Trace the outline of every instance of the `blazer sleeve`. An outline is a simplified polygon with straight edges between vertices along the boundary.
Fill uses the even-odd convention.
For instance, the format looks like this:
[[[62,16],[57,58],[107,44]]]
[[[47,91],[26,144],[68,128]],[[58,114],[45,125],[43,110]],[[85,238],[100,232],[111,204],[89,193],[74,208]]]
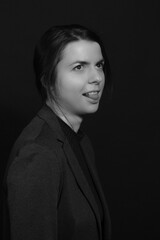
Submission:
[[[11,240],[57,240],[57,208],[60,191],[62,180],[62,173],[58,158],[57,153],[35,144],[28,145],[22,148],[18,156],[14,160],[9,170],[7,179],[8,197],[8,203],[10,218],[10,222]]]

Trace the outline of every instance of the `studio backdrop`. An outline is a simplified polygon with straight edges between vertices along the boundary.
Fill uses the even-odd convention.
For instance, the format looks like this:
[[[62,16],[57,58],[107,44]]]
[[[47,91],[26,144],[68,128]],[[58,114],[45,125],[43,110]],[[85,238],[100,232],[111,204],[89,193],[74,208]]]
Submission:
[[[12,145],[22,130],[40,108],[42,104],[41,99],[35,87],[33,67],[33,53],[36,42],[46,29],[53,25],[76,23],[84,25],[96,31],[101,37],[104,42],[110,61],[114,86],[112,98],[108,99],[106,91],[104,92],[99,111],[95,114],[87,117],[83,126],[91,139],[95,149],[97,167],[109,207],[112,224],[112,239],[143,240],[160,239],[160,169],[160,87],[160,14],[159,0],[146,1],[136,0],[105,0],[95,1],[87,0],[83,1],[47,0],[17,0],[13,1],[1,0],[0,7],[1,24],[0,33],[0,98],[0,110],[1,156],[0,160],[1,168],[1,180]]]

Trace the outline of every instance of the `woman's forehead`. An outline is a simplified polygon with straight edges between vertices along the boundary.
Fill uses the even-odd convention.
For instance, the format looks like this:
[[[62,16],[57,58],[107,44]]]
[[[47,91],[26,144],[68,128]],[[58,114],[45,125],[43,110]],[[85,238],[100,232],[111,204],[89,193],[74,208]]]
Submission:
[[[67,44],[63,51],[61,60],[64,61],[68,61],[66,60],[72,61],[76,61],[81,60],[79,61],[95,60],[99,61],[100,60],[103,58],[102,55],[101,49],[100,45],[96,42],[85,40],[81,40],[77,41],[71,42]]]

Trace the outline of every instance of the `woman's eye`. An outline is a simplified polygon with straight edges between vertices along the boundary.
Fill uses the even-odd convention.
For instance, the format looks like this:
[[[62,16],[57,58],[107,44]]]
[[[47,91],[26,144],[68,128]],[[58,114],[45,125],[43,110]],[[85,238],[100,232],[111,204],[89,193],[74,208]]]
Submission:
[[[97,64],[97,67],[101,69],[105,68],[104,67],[104,63],[102,62],[101,62]]]
[[[82,70],[83,69],[83,65],[78,65],[74,67],[74,70]]]

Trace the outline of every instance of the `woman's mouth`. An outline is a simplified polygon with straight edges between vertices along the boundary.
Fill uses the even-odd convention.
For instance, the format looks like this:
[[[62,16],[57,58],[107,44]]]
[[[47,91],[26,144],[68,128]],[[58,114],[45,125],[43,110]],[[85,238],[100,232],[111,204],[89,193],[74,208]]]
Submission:
[[[91,92],[87,92],[83,94],[84,96],[94,100],[98,100],[99,98],[99,91],[89,91]]]

